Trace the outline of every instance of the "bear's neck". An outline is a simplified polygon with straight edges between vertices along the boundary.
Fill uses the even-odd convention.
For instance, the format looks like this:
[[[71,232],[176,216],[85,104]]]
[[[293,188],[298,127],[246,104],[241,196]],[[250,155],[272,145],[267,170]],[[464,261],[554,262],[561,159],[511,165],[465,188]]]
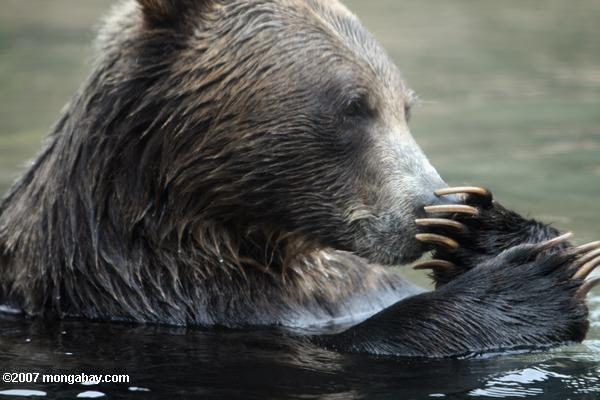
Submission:
[[[133,121],[122,116],[132,111],[127,99],[136,98],[139,88],[133,88],[131,93],[121,93],[117,98],[109,96],[113,91],[99,86],[102,76],[101,68],[88,81],[73,100],[47,139],[46,146],[29,169],[11,189],[0,205],[0,300],[12,302],[34,315],[50,309],[58,313],[96,317],[101,314],[130,316],[144,320],[154,313],[185,315],[191,313],[180,306],[204,301],[200,292],[206,287],[223,287],[225,283],[209,286],[208,281],[237,282],[248,278],[249,273],[285,281],[286,266],[295,258],[313,253],[314,247],[301,238],[263,226],[243,229],[233,225],[231,217],[212,213],[208,219],[202,215],[201,201],[173,203],[177,196],[170,196],[156,170],[161,158],[159,136],[138,134],[149,129],[155,115],[139,116]]]
[[[189,324],[237,326],[247,324],[278,324],[317,323],[346,315],[349,310],[363,310],[366,315],[398,300],[406,285],[394,274],[348,254],[319,249],[300,235],[292,235],[267,226],[252,225],[211,212],[212,219],[169,212],[169,199],[138,188],[138,182],[126,180],[118,171],[129,171],[123,160],[107,158],[100,135],[93,135],[90,143],[71,119],[75,113],[69,110],[49,138],[47,146],[30,168],[13,187],[0,206],[0,304],[9,304],[31,315],[53,315],[185,325]],[[336,285],[331,284],[331,276],[336,277]]]
[[[0,205],[0,301],[23,309],[30,315],[51,313],[99,318],[109,314],[115,319],[170,322],[177,324],[196,323],[211,323],[215,316],[197,306],[219,298],[214,290],[230,291],[226,287],[244,285],[252,281],[260,287],[276,287],[273,282],[292,281],[310,265],[317,252],[315,246],[297,235],[287,234],[265,226],[242,229],[232,222],[215,222],[183,216],[179,219],[155,205],[145,193],[138,193],[134,184],[128,185],[111,166],[110,161],[101,158],[95,159],[90,143],[77,143],[75,130],[65,130],[70,124],[67,113],[50,136],[46,147],[22,178],[13,187]]]

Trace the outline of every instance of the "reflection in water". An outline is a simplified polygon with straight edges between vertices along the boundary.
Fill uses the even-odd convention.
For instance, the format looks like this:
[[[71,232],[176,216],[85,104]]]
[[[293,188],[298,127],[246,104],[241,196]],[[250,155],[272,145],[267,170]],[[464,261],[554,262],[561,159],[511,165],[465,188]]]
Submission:
[[[17,389],[13,389],[9,390],[4,390],[0,391],[0,395],[6,396],[21,397],[42,397],[47,395],[47,393],[42,391],[37,390]]]
[[[571,377],[545,370],[539,367],[534,367],[510,372],[504,375],[491,379],[487,382],[484,389],[476,389],[468,393],[473,396],[494,397],[504,398],[505,397],[522,397],[543,394],[544,390],[540,387],[536,387],[535,383],[542,383],[552,378],[560,378],[567,379]]]
[[[459,360],[414,360],[391,357],[339,354],[316,347],[301,338],[271,329],[243,331],[191,329],[153,326],[83,322],[76,321],[48,322],[5,316],[0,319],[0,363],[3,371],[54,374],[128,374],[131,380],[124,384],[88,382],[84,384],[0,384],[0,397],[37,396],[93,397],[100,396],[112,398],[135,396],[146,399],[176,398],[180,396],[204,398],[304,398],[343,399],[361,397],[390,399],[479,397],[500,398],[535,397],[547,399],[577,398],[592,399],[600,395],[600,340],[591,339],[582,344],[539,353],[505,355],[501,357],[483,357]],[[593,331],[590,337],[597,337],[599,332]]]
[[[534,366],[508,372],[489,378],[485,383],[485,388],[473,390],[468,394],[474,396],[503,398],[510,397],[522,397],[535,396],[543,394],[553,394],[560,398],[565,398],[574,395],[585,395],[597,392],[600,397],[600,367],[598,361],[600,354],[597,349],[590,348],[591,353],[596,360],[589,360],[589,353],[574,353],[567,349],[551,354],[551,358],[539,362]],[[556,392],[557,386],[563,390]]]

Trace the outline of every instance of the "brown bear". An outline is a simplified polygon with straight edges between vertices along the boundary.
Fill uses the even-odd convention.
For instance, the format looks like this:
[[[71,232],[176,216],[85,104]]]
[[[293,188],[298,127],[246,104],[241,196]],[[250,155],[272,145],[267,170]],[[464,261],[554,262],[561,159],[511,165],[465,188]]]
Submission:
[[[82,317],[107,320],[236,327],[251,325],[302,326],[346,321],[355,326],[335,335],[314,337],[316,342],[341,350],[428,356],[443,356],[528,345],[547,345],[583,338],[587,329],[587,310],[582,297],[593,285],[583,281],[592,266],[587,251],[597,249],[598,243],[576,250],[558,237],[554,228],[524,219],[493,202],[488,192],[477,188],[448,189],[413,139],[408,128],[409,112],[415,97],[388,56],[352,13],[334,0],[130,0],[116,7],[98,37],[98,55],[93,72],[69,104],[34,163],[9,192],[0,206],[0,301],[31,316]],[[439,288],[430,294],[402,280],[388,265],[409,263],[434,245],[438,244],[437,260],[428,262]]]

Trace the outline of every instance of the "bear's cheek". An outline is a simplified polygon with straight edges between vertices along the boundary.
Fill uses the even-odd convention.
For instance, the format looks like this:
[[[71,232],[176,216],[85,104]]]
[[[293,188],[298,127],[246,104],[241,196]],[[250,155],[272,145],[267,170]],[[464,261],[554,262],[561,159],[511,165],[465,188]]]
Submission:
[[[441,201],[434,194],[435,190],[446,186],[408,131],[402,132],[392,129],[380,128],[378,132],[370,132],[361,147],[362,153],[358,152],[353,168],[357,172],[353,186],[354,193],[346,210],[348,221],[353,227],[355,238],[355,252],[373,262],[394,264],[412,261],[423,252],[423,247],[413,236],[418,232],[413,220],[424,217],[424,207]]]

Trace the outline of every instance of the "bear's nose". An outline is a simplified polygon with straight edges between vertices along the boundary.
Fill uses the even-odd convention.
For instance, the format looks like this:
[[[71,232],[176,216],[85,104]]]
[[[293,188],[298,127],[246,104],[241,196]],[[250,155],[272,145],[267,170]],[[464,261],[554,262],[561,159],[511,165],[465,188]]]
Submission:
[[[425,207],[430,206],[440,205],[444,205],[461,204],[459,197],[455,195],[437,196],[432,189],[431,192],[422,195],[417,202],[417,206],[416,213],[418,218],[424,218],[428,216],[425,211]]]

